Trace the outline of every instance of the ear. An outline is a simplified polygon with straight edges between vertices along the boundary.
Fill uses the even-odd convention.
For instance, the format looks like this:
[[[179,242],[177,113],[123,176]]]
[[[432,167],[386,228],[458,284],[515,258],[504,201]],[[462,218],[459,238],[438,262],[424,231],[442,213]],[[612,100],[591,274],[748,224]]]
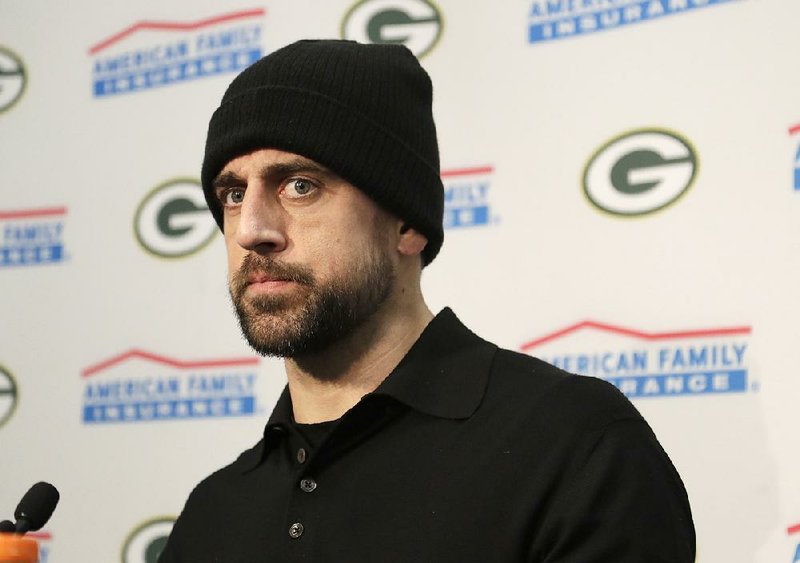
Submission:
[[[419,255],[427,245],[427,238],[412,227],[405,223],[400,226],[397,250],[403,255]]]

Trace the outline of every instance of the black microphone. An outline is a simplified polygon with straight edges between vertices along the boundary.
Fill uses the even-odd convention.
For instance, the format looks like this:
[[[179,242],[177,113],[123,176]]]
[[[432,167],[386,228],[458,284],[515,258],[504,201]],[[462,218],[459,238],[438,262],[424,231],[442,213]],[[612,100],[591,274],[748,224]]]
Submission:
[[[0,533],[13,533],[16,531],[16,527],[14,523],[9,520],[0,521]]]
[[[14,513],[16,519],[15,530],[17,534],[24,534],[29,531],[36,531],[43,527],[51,516],[59,500],[60,496],[56,488],[51,484],[44,482],[39,482],[32,486],[20,501]]]

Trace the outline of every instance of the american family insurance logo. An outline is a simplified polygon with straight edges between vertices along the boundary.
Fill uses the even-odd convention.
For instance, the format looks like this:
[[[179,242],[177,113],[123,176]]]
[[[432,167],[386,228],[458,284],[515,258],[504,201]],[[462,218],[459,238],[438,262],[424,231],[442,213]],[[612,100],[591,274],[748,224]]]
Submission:
[[[227,73],[239,72],[262,57],[262,19],[266,12],[261,8],[218,15],[201,20],[184,22],[169,21],[140,21],[98,42],[88,50],[93,62],[92,85],[94,98],[134,92]]]
[[[126,539],[122,549],[122,563],[157,563],[158,559],[166,544],[175,521],[173,517],[160,517],[146,521],[133,530]]]
[[[793,540],[794,546],[793,556],[790,563],[796,563],[800,562],[800,522],[787,528],[787,533]]]
[[[653,333],[590,321],[584,321],[533,340],[523,345],[522,350],[569,372],[597,377],[611,382],[630,398],[737,393],[747,392],[750,388],[747,358],[751,327],[738,327]]]
[[[530,44],[572,37],[644,22],[697,9],[726,3],[734,0],[534,0],[529,11],[528,32],[528,40]]]
[[[341,26],[341,37],[362,43],[381,44],[403,44],[418,58],[422,58],[436,46],[442,34],[443,20],[440,9],[431,1],[427,0],[361,0],[353,5],[344,16]]]
[[[582,184],[584,193],[591,204],[600,210],[615,216],[641,216],[660,210],[674,203],[689,190],[696,176],[699,165],[697,154],[689,141],[677,133],[664,129],[653,128],[629,131],[615,137],[603,144],[590,158],[583,171]]]
[[[84,386],[82,418],[85,424],[98,424],[249,416],[255,414],[257,405],[255,392],[257,380],[256,368],[259,362],[258,358],[188,361],[177,360],[139,350],[131,350],[82,370]]]
[[[0,210],[0,268],[58,263],[65,259],[63,236],[67,207],[54,207],[22,210]]]
[[[794,137],[797,144],[797,147],[795,151],[793,166],[793,187],[795,191],[800,192],[800,123],[799,123],[789,128],[789,134]]]
[[[0,46],[0,113],[10,109],[21,97],[24,91],[27,80],[26,75],[25,68],[21,59],[18,55],[6,47]]]
[[[477,167],[447,170],[441,173],[445,192],[444,225],[445,229],[484,226],[494,223],[496,219],[491,213],[489,194],[494,170],[492,166]]]

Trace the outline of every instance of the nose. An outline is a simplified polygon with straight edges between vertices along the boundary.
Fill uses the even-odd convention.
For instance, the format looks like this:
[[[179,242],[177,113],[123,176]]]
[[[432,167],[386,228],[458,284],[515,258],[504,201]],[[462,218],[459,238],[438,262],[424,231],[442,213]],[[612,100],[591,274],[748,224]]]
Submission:
[[[281,252],[286,248],[287,244],[285,232],[285,220],[282,209],[278,203],[270,198],[262,186],[250,186],[246,191],[241,205],[240,214],[235,236],[238,244],[248,250],[264,254]]]

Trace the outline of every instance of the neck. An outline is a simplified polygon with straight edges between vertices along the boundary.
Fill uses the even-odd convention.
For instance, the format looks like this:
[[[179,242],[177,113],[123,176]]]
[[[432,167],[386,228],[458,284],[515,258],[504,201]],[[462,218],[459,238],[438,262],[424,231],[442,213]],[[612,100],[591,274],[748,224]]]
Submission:
[[[287,358],[285,362],[290,394],[292,398],[295,420],[300,423],[313,423],[338,419],[365,395],[375,390],[398,364],[419,337],[433,316],[418,291],[412,293],[402,290],[392,297],[375,313],[350,334],[327,349],[300,357]]]

